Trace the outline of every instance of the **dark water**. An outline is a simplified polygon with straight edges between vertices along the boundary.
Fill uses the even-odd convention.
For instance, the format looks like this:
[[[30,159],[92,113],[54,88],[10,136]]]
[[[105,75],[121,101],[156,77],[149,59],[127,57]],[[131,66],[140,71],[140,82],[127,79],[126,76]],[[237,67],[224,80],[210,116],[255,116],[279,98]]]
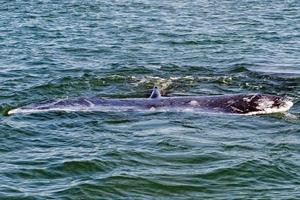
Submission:
[[[300,107],[299,103],[300,87],[300,1],[294,0],[228,1],[147,1],[78,1],[37,1],[5,0],[0,5],[0,199],[234,199],[300,199]],[[135,97],[146,97],[154,84],[160,86],[165,95],[203,95],[259,92],[287,96],[294,99],[295,104],[288,115],[281,114],[258,116],[240,116],[197,113],[155,112],[54,112],[26,115],[6,116],[11,108],[45,100],[82,96],[101,96],[118,98]]]

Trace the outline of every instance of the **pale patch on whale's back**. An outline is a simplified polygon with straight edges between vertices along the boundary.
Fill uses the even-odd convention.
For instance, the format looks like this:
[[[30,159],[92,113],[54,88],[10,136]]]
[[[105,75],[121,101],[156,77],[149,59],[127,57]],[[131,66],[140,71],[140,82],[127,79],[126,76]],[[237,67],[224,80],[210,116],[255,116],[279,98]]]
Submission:
[[[246,115],[250,115],[265,114],[278,113],[282,113],[286,112],[293,106],[293,102],[288,100],[283,100],[283,101],[281,105],[277,107],[272,106],[274,102],[270,100],[266,99],[261,99],[259,102],[258,106],[257,108],[262,110],[250,112],[245,114]]]
[[[258,106],[257,104],[256,109],[261,110],[268,109],[272,109],[274,104],[274,101],[267,98],[262,98],[258,100],[257,101]]]
[[[189,105],[194,106],[199,106],[199,103],[195,100],[193,100],[189,102]]]

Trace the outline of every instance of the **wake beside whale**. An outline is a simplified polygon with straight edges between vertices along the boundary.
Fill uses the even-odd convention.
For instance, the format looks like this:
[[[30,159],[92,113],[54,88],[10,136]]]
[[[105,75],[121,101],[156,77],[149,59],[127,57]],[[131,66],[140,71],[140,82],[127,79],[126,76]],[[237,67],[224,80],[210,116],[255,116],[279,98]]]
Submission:
[[[10,110],[7,114],[45,112],[52,111],[115,111],[148,110],[152,111],[156,110],[161,111],[188,111],[219,112],[223,113],[246,114],[250,115],[255,114],[262,114],[286,112],[293,106],[293,102],[282,97],[273,95],[254,93],[256,94],[242,94],[228,95],[206,96],[169,97],[162,97],[158,87],[154,87],[151,96],[148,98],[137,98],[115,99],[111,99],[95,97],[89,98],[66,99],[42,103],[38,103]]]

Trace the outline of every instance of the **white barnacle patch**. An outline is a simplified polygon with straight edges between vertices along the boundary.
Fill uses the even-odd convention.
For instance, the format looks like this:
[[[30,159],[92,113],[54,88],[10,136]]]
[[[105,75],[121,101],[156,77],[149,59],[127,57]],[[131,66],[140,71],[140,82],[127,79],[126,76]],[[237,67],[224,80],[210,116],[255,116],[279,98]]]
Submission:
[[[264,110],[272,108],[274,104],[274,101],[271,100],[267,98],[262,98],[257,101],[257,105],[256,109],[260,110]]]
[[[228,101],[227,102],[228,105],[232,105],[236,103],[236,101],[232,99]]]
[[[239,113],[243,113],[244,111],[233,106],[230,106],[232,110]]]
[[[193,100],[188,103],[192,106],[199,106],[199,103],[195,100]]]
[[[256,111],[247,113],[247,115],[265,114],[274,113],[281,113],[286,112],[293,106],[293,102],[288,100],[284,100],[286,101],[283,101],[281,106],[279,107],[271,107],[265,108],[259,111]],[[260,106],[263,106],[261,105],[265,103],[266,102],[262,103],[261,104]]]
[[[252,97],[244,97],[243,100],[244,101],[249,103],[250,102],[256,97],[256,94],[252,95]]]
[[[244,100],[242,101],[249,102],[247,103],[251,102],[251,98],[249,98],[246,97],[242,99]]]

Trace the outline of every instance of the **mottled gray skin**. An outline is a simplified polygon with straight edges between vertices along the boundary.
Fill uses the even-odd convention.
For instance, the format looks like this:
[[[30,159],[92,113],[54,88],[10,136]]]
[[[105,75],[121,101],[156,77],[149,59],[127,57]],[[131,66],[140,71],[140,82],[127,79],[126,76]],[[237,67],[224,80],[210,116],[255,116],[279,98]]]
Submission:
[[[120,106],[123,105],[131,105],[133,106],[150,108],[171,107],[195,108],[211,110],[223,112],[234,113],[242,113],[242,114],[250,112],[260,111],[258,99],[265,98],[271,99],[274,103],[271,107],[277,107],[281,106],[283,102],[282,99],[276,96],[256,94],[252,95],[245,95],[241,94],[239,95],[210,96],[183,97],[167,97],[156,99],[140,99],[108,100],[103,100],[103,104],[107,105],[112,104]]]
[[[105,110],[109,111],[118,110],[154,110],[158,109],[169,110],[175,109],[176,110],[182,110],[191,109],[196,111],[198,110],[212,112],[219,112],[243,114],[263,114],[277,112],[286,112],[293,104],[293,103],[284,99],[284,98],[272,95],[258,94],[242,94],[230,95],[208,96],[175,97],[162,97],[158,88],[154,86],[152,93],[149,98],[138,98],[116,99],[109,99],[96,97],[88,98],[68,99],[34,104],[9,111],[8,114],[19,113],[25,113],[49,111],[75,110]]]
[[[86,107],[97,106],[110,107],[108,106],[125,107],[132,107],[140,109],[165,108],[188,108],[205,110],[209,110],[217,112],[236,113],[240,114],[244,114],[252,112],[262,111],[264,108],[260,104],[262,100],[267,100],[274,103],[268,107],[275,108],[279,108],[280,106],[284,106],[285,102],[283,98],[277,96],[261,94],[237,94],[235,95],[204,96],[182,97],[160,97],[160,96],[152,98],[139,98],[117,99],[109,99],[96,97],[90,98],[68,99],[55,102],[46,103],[42,104],[36,104],[26,107],[21,108],[24,109],[32,109],[32,108],[40,110],[65,108],[76,106]]]

